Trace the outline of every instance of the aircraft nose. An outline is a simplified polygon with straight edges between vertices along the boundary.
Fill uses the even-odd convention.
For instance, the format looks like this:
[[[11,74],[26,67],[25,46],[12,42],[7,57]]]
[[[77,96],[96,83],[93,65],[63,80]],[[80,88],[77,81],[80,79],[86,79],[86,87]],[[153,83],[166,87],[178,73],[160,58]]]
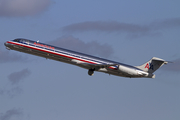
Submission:
[[[4,44],[7,48],[8,43],[6,42]]]
[[[6,47],[6,49],[10,50],[10,44],[7,42],[9,41],[5,42],[4,44]]]

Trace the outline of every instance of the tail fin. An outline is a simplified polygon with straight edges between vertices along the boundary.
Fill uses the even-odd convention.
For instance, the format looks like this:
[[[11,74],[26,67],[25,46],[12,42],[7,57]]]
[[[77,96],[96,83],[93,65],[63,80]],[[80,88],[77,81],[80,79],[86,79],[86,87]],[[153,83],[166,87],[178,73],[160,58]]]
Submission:
[[[168,62],[162,59],[155,57],[154,56],[151,60],[140,66],[135,66],[138,68],[146,72],[151,73],[155,72],[155,71],[163,65],[168,63]]]

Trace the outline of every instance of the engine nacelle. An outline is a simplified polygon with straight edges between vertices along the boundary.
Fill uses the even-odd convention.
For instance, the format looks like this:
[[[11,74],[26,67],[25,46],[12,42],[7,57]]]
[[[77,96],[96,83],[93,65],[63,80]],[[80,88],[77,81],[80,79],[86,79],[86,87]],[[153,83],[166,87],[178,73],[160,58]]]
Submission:
[[[138,71],[135,69],[124,66],[120,65],[119,67],[119,71],[123,73],[128,75],[137,76],[138,75]]]

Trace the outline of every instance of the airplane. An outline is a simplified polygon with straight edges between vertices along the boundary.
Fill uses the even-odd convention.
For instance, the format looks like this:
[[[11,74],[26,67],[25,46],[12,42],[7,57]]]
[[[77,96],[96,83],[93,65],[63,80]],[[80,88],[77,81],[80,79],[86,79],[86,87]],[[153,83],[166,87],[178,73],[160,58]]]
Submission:
[[[123,77],[136,78],[155,78],[154,72],[163,65],[168,63],[168,62],[162,59],[155,57],[154,57],[147,62],[139,66],[133,66],[105,59],[98,57],[93,56],[82,53],[77,52],[54,46],[42,43],[40,43],[38,39],[38,41],[27,40],[29,39],[18,38],[18,39],[11,40],[4,43],[4,44],[8,50],[14,50],[34,55],[46,58],[46,59],[50,59],[78,66],[83,68],[88,69],[88,73],[91,77],[94,73],[94,71],[102,72],[106,73],[110,75],[114,75]]]

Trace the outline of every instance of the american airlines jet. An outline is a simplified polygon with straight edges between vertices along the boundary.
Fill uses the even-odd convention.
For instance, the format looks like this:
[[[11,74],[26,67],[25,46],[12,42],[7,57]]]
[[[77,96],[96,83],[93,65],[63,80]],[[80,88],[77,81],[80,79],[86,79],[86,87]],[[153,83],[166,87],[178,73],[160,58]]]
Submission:
[[[76,65],[83,68],[88,69],[88,73],[91,77],[94,73],[94,71],[104,72],[105,73],[123,77],[136,78],[144,77],[147,78],[155,78],[155,75],[152,73],[154,72],[164,64],[167,64],[168,62],[162,59],[155,57],[152,58],[152,59],[140,66],[134,66],[128,65],[121,63],[108,60],[102,58],[96,57],[89,55],[62,48],[57,47],[39,42],[40,41],[34,41],[26,39],[20,39],[11,40],[4,43],[7,49],[10,50],[14,50],[18,51],[35,55],[49,59],[51,59],[71,64]]]

